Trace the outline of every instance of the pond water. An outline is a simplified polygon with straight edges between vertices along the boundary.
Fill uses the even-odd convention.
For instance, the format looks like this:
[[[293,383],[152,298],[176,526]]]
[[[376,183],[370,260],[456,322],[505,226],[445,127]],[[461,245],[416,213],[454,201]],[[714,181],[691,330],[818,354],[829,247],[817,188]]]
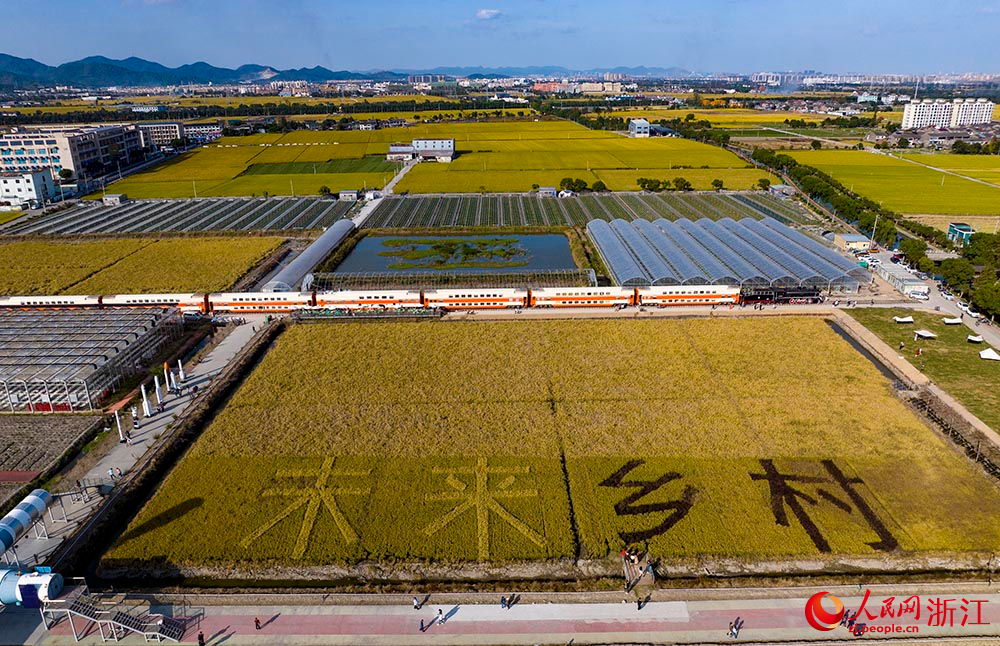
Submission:
[[[567,238],[557,234],[529,235],[488,234],[475,236],[365,236],[336,268],[334,273],[387,272],[393,273],[442,272],[490,273],[497,272],[559,270],[576,269]]]

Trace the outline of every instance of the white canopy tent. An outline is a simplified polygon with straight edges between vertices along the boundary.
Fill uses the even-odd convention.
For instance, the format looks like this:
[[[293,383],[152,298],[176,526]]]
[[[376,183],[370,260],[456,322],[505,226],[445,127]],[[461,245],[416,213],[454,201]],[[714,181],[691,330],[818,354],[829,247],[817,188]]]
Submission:
[[[947,317],[942,319],[942,322],[946,325],[959,325],[963,322],[961,318]]]
[[[986,360],[1000,361],[1000,355],[993,348],[989,348],[984,350],[979,353],[980,358]]]
[[[984,340],[982,336],[976,335],[968,335],[967,337],[967,341],[971,343],[982,343]]]
[[[915,331],[914,341],[919,338],[928,339],[938,338],[936,334],[927,330],[921,329]]]
[[[915,322],[912,316],[908,316],[904,317],[894,316],[893,319],[897,324],[902,324],[906,323],[911,324]]]

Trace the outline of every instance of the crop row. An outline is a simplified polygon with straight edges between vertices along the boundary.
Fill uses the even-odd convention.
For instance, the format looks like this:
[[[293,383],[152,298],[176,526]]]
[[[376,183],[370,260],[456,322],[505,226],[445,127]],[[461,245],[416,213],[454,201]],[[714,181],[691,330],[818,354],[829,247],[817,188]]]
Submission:
[[[138,201],[110,207],[86,205],[30,219],[21,218],[0,229],[1,234],[69,235],[101,233],[137,233],[179,231],[265,230],[306,229],[326,227],[349,211],[350,203],[314,198],[211,198],[192,200]]]
[[[768,195],[748,193],[717,194],[713,193],[659,194],[623,193],[610,195],[592,194],[557,199],[526,195],[484,196],[476,195],[419,197],[415,196],[385,198],[365,224],[366,228],[448,227],[563,226],[568,224],[581,226],[593,219],[669,219],[687,218],[693,220],[708,218],[714,220],[727,217],[739,220],[746,217],[758,219],[767,215],[783,221],[801,221],[802,215],[797,208]]]

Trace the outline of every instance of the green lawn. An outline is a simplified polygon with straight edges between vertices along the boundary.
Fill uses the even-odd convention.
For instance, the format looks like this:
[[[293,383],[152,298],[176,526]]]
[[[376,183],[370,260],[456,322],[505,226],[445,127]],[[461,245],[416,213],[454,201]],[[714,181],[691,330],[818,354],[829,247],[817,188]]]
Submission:
[[[983,361],[977,354],[988,345],[969,343],[966,338],[971,332],[965,325],[948,326],[942,323],[943,314],[915,312],[910,310],[860,309],[847,312],[894,348],[902,341],[907,345],[902,355],[983,421],[994,429],[1000,429],[1000,362]],[[913,330],[923,328],[938,334],[938,339],[913,342]],[[892,320],[893,316],[912,316],[916,322],[912,325],[898,325]],[[917,346],[924,350],[919,358],[914,356]]]

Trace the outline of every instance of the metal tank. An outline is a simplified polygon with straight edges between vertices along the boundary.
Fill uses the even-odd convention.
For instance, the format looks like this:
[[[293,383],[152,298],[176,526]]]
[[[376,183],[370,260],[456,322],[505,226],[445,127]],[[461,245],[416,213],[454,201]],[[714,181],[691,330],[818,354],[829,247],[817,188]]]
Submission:
[[[21,587],[26,586],[34,587],[37,598],[42,602],[57,598],[64,588],[64,580],[61,574],[55,573],[23,573],[14,569],[0,569],[0,605],[21,605],[24,600]]]
[[[11,548],[28,530],[35,522],[41,519],[52,499],[51,493],[42,489],[36,489],[27,496],[12,510],[0,520],[0,551],[5,552]]]

